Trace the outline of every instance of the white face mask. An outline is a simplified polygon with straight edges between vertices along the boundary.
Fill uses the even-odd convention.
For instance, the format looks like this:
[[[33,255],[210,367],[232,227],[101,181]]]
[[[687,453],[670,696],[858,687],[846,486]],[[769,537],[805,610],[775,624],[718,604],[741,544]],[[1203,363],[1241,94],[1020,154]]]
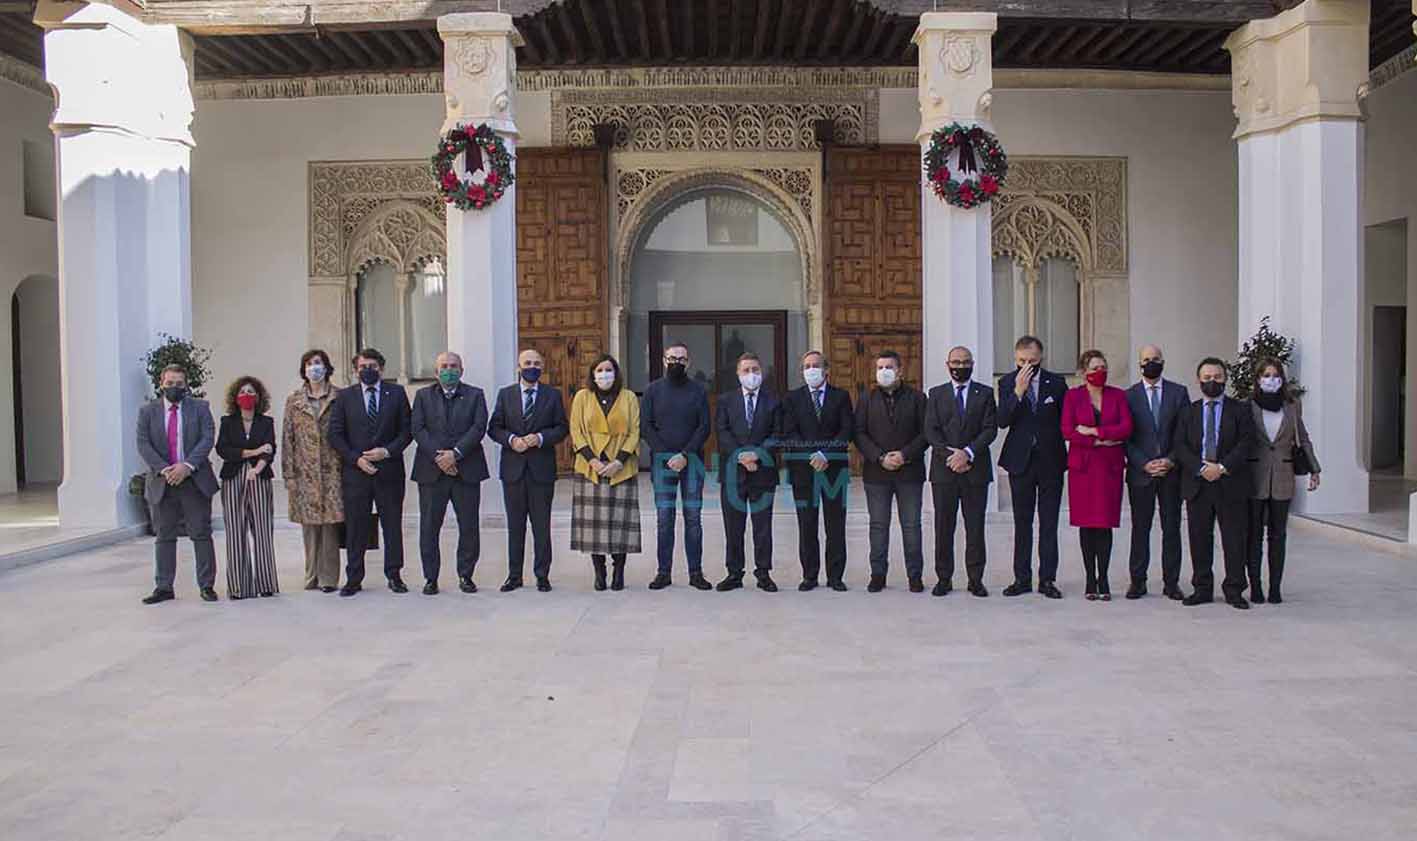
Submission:
[[[323,381],[326,373],[325,368],[322,364],[315,363],[307,366],[306,371],[307,378],[312,382],[318,383]]]
[[[754,391],[758,389],[762,382],[762,373],[754,372],[739,375],[739,380],[742,387],[749,391]]]
[[[878,368],[876,372],[876,380],[880,386],[888,388],[896,383],[897,377],[897,371],[893,368]]]
[[[1280,377],[1262,377],[1258,379],[1258,384],[1261,390],[1267,393],[1278,393],[1282,387],[1283,381]]]
[[[602,390],[609,390],[615,381],[615,371],[597,371],[594,375],[594,380],[598,388]]]
[[[819,367],[809,367],[802,370],[804,380],[809,387],[813,389],[819,388],[825,379],[825,373],[823,369]]]

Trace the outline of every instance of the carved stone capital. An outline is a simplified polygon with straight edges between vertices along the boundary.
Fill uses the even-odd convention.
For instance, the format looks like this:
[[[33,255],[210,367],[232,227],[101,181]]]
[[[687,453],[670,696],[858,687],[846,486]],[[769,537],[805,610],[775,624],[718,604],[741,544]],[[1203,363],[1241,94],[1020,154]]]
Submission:
[[[524,42],[513,24],[511,15],[493,12],[446,14],[438,19],[438,31],[444,42],[444,92],[446,108],[445,132],[458,125],[474,125],[485,122],[504,136],[515,138],[518,134],[514,119],[514,108],[516,69],[515,48]]]
[[[919,65],[918,82],[921,122],[918,139],[923,140],[939,127],[953,121],[975,123],[988,121],[993,85],[991,38],[997,27],[997,16],[992,13],[961,13],[934,12],[922,14],[912,41],[918,46]]]
[[[1223,45],[1232,55],[1232,99],[1239,124],[1234,135],[1237,139],[1252,134],[1279,130],[1298,122],[1316,119],[1360,120],[1359,89],[1368,79],[1370,4],[1365,0],[1308,0],[1300,5],[1271,18],[1254,21],[1235,31]]]

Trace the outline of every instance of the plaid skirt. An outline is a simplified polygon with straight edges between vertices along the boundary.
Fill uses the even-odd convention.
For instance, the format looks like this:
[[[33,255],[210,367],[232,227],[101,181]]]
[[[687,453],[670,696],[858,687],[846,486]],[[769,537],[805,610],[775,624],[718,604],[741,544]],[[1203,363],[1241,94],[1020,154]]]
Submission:
[[[575,481],[572,504],[571,550],[594,554],[641,553],[641,529],[636,478],[613,485],[604,482],[594,483],[580,477]]]

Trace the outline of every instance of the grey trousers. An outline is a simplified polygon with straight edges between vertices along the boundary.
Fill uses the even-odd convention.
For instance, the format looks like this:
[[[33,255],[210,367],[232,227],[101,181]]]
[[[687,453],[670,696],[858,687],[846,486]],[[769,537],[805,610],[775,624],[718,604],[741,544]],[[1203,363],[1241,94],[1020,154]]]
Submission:
[[[304,584],[306,589],[314,589],[320,587],[338,587],[340,576],[340,535],[342,523],[302,524],[305,562]]]
[[[198,489],[194,481],[188,479],[178,486],[166,488],[162,500],[154,509],[155,551],[156,572],[155,583],[157,590],[173,590],[176,570],[177,536],[179,525],[184,523],[194,547],[197,584],[201,589],[214,587],[216,575],[216,561],[212,535],[212,500]]]

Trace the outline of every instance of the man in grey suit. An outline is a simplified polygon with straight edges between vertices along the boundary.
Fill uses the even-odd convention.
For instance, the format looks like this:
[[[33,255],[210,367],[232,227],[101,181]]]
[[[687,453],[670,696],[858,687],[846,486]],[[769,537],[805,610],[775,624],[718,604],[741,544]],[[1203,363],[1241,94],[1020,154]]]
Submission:
[[[160,381],[162,396],[139,409],[136,440],[139,454],[148,467],[145,496],[152,510],[155,534],[155,590],[142,600],[146,604],[156,604],[175,598],[176,543],[179,524],[184,524],[194,546],[197,579],[203,601],[217,601],[215,589],[216,562],[212,536],[212,497],[218,492],[218,485],[208,460],[215,440],[215,426],[208,402],[189,396],[184,369],[172,364],[163,370]]]
[[[1163,378],[1164,356],[1159,346],[1146,345],[1139,352],[1140,380],[1126,391],[1128,406],[1134,421],[1132,433],[1126,444],[1127,465],[1126,476],[1131,513],[1130,585],[1125,598],[1136,599],[1145,596],[1150,561],[1151,531],[1154,515],[1159,509],[1162,532],[1162,570],[1164,595],[1174,601],[1184,598],[1179,586],[1181,567],[1181,499],[1180,478],[1173,453],[1173,442],[1176,423],[1191,401],[1186,386]]]

